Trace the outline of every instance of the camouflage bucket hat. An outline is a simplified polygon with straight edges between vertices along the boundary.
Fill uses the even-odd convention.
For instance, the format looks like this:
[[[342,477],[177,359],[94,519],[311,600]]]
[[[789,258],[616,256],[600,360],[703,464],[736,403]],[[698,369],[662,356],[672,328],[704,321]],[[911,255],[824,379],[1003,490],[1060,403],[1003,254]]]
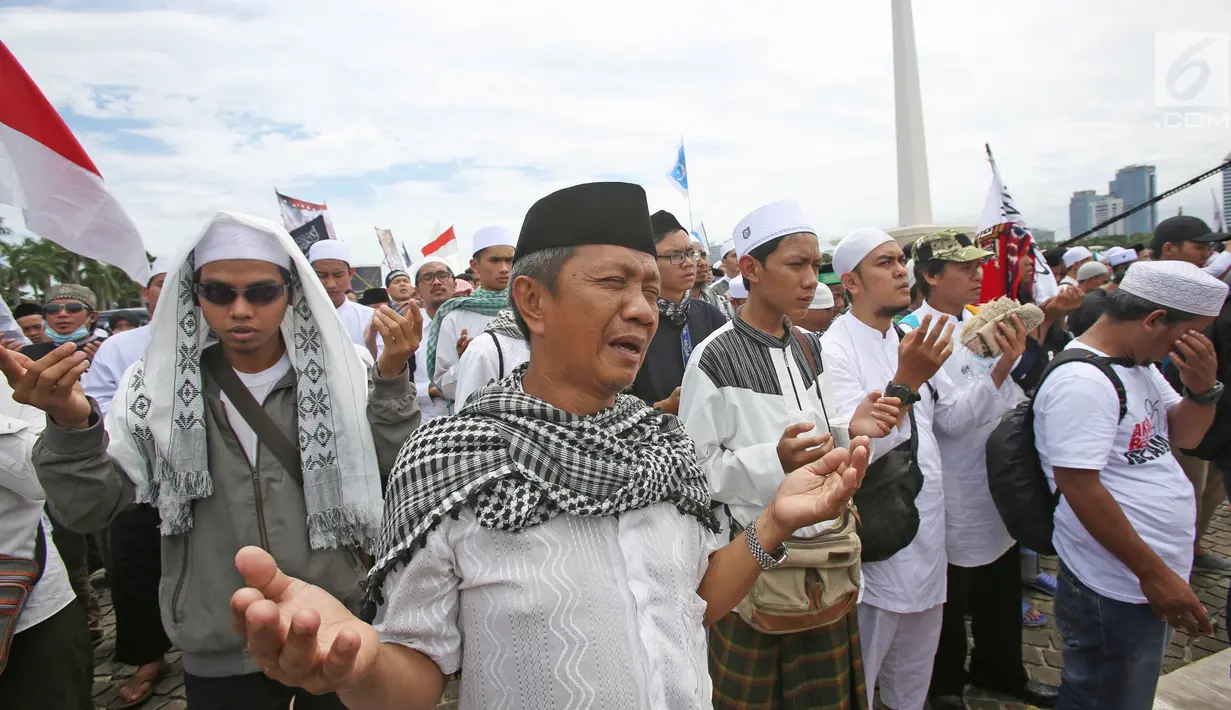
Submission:
[[[944,231],[926,235],[915,242],[912,249],[915,261],[944,261],[962,263],[986,259],[994,255],[988,251],[975,247],[968,235],[951,231]]]

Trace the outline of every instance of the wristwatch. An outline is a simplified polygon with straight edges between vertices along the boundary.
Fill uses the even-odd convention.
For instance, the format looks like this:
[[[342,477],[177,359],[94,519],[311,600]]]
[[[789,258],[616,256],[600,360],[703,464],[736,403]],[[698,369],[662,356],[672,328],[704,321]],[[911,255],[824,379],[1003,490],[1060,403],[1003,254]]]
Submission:
[[[1225,386],[1221,381],[1216,381],[1212,387],[1206,392],[1200,395],[1193,393],[1184,387],[1183,396],[1199,405],[1217,404],[1224,392]]]
[[[889,397],[898,398],[903,405],[911,405],[920,401],[922,398],[920,394],[912,390],[909,386],[895,383],[891,381],[886,387],[884,391],[884,396]]]
[[[749,550],[758,563],[762,570],[771,570],[778,567],[786,561],[788,552],[784,544],[780,544],[772,555],[762,547],[756,535],[756,520],[752,524],[748,525],[744,531]]]

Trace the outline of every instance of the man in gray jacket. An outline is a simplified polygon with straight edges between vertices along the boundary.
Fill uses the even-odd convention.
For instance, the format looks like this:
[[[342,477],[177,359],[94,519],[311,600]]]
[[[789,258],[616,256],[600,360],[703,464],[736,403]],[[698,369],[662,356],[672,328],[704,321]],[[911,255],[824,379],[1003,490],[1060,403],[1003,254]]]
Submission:
[[[285,230],[269,221],[221,212],[170,270],[145,357],[127,371],[109,411],[104,432],[96,405],[84,395],[78,380],[87,365],[83,354],[66,345],[36,362],[8,352],[0,354],[0,366],[14,389],[14,399],[46,411],[49,423],[32,456],[54,511],[73,529],[96,529],[135,502],[148,502],[160,511],[162,540],[161,617],[170,638],[184,653],[188,706],[194,710],[236,707],[285,710],[294,698],[297,710],[343,707],[333,695],[313,696],[266,679],[231,629],[229,598],[244,582],[230,561],[240,547],[258,544],[301,577],[354,605],[367,569],[362,554],[379,532],[382,506],[380,476],[388,473],[402,443],[421,420],[410,375],[422,325],[413,310],[408,320],[383,307],[373,319],[386,344],[378,363],[351,342],[323,288]]]

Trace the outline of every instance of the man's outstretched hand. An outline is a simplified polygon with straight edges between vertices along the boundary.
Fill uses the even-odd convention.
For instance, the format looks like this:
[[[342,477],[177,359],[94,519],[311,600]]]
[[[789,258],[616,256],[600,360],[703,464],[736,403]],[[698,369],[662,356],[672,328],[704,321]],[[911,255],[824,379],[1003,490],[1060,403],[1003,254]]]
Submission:
[[[303,688],[315,694],[334,692],[351,687],[361,682],[375,669],[380,650],[380,637],[376,630],[353,615],[342,603],[320,588],[284,574],[267,552],[257,547],[245,547],[236,554],[235,563],[248,586],[235,592],[231,601],[233,628],[245,641],[251,654],[265,675],[285,685]]]

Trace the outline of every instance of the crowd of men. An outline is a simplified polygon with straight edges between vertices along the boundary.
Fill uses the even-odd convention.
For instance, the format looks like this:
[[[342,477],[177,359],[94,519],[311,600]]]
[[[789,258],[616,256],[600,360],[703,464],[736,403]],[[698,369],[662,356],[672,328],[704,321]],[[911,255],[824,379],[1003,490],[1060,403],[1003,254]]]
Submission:
[[[1030,330],[1016,313],[979,331],[992,357],[962,337],[977,316],[988,251],[952,230],[926,235],[908,248],[874,227],[852,231],[827,255],[802,207],[789,199],[754,209],[735,227],[717,268],[674,215],[649,210],[643,189],[626,183],[585,183],[550,194],[531,206],[518,233],[495,225],[475,233],[469,290],[446,262],[430,258],[355,299],[352,258],[343,242],[318,241],[304,254],[281,226],[251,216],[221,212],[174,258],[156,260],[143,294],[153,321],[102,337],[94,294],[72,283],[53,287],[40,307],[18,306],[0,360],[9,387],[0,416],[0,552],[40,567],[15,620],[0,685],[4,708],[91,708],[89,545],[101,530],[116,619],[116,660],[138,668],[118,693],[122,708],[142,704],[168,669],[167,651],[182,650],[188,708],[434,708],[449,678],[459,677],[462,708],[823,708],[961,709],[970,684],[1041,707],[1149,709],[1171,629],[1213,634],[1209,615],[1188,586],[1193,568],[1225,573],[1231,564],[1204,551],[1199,540],[1231,477],[1230,416],[1218,377],[1231,360],[1226,260],[1210,252],[1226,238],[1191,216],[1164,220],[1146,250],[1031,252],[1021,263],[1017,300],[1038,302],[1044,321]],[[1037,557],[1010,536],[988,485],[987,443],[1005,416],[1029,401],[1039,463],[1058,501],[1054,517],[1058,580],[1032,567]],[[1021,599],[1023,584],[1053,593],[1065,664],[1059,688],[1030,679],[1022,660],[1022,627],[1046,622]]]

